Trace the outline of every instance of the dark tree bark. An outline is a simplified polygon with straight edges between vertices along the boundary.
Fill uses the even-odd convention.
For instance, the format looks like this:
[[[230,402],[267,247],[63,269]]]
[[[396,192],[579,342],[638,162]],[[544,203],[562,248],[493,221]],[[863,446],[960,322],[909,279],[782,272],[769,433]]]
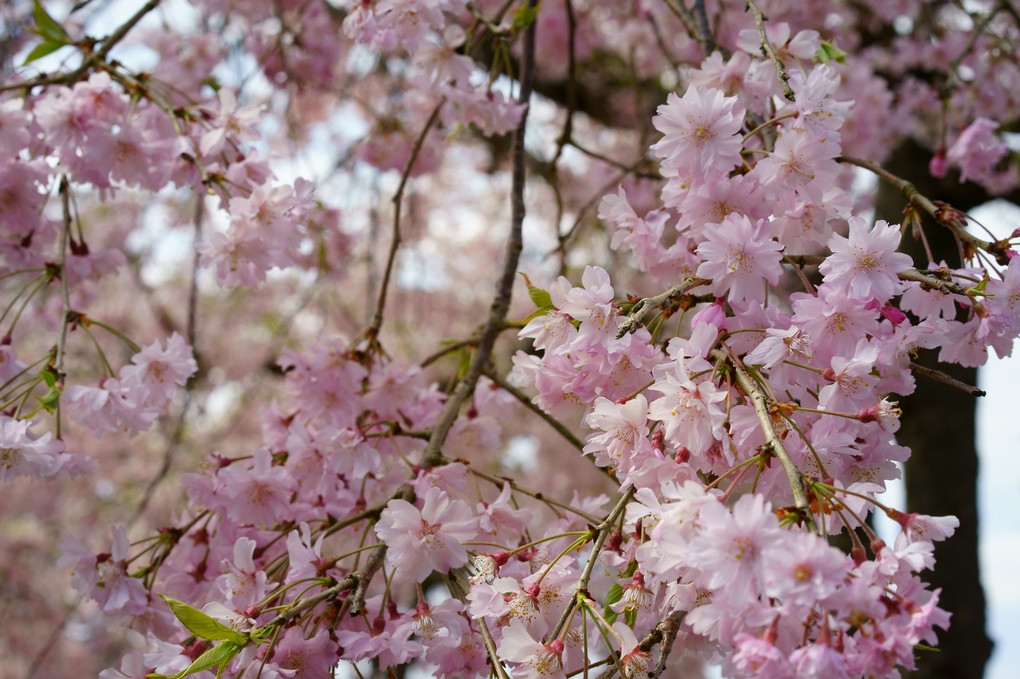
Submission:
[[[916,452],[906,463],[907,511],[933,515],[956,514],[961,524],[952,538],[936,547],[936,570],[925,574],[933,588],[942,588],[940,605],[953,614],[951,629],[939,634],[939,652],[918,652],[918,669],[909,676],[918,679],[981,679],[993,646],[985,631],[985,597],[980,581],[978,546],[977,486],[978,460],[975,435],[975,399],[962,391],[919,375],[915,393],[900,400],[904,416],[896,439]],[[955,174],[939,181],[926,172],[931,153],[908,141],[897,148],[884,167],[913,183],[923,195],[967,211],[993,198],[974,184],[960,184]],[[936,259],[944,259],[950,267],[960,266],[959,250],[950,232],[925,216],[924,231]],[[880,189],[876,206],[876,217],[894,223],[901,221],[905,198],[894,188],[884,184]],[[977,369],[951,365],[938,365],[941,370],[966,383],[976,385]],[[929,264],[920,241],[914,241],[908,232],[904,237],[904,250],[913,255],[916,266],[925,267]],[[936,352],[921,352],[916,362],[936,368]]]

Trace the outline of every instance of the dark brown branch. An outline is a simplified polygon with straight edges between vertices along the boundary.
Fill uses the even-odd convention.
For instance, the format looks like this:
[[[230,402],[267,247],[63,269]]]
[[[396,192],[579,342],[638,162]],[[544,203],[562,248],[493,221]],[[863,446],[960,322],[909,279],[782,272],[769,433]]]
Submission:
[[[717,44],[710,30],[704,6],[703,0],[695,0],[693,9],[688,9],[682,0],[666,0],[666,4],[670,9],[684,25],[689,35],[698,42],[703,56],[707,57],[717,50],[723,52],[723,57],[729,57],[728,52]]]
[[[944,372],[936,369],[926,367],[912,362],[910,365],[911,370],[939,382],[946,384],[962,391],[974,397],[982,397],[986,395],[985,391],[973,385],[968,384],[959,380]]]

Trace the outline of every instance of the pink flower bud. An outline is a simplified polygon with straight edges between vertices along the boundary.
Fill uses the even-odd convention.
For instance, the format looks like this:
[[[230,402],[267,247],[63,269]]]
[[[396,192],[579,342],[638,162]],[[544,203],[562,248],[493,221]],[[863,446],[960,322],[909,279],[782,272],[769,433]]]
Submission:
[[[939,178],[944,177],[948,170],[949,165],[946,156],[946,148],[939,148],[935,155],[932,158],[929,164],[929,171],[932,176]]]

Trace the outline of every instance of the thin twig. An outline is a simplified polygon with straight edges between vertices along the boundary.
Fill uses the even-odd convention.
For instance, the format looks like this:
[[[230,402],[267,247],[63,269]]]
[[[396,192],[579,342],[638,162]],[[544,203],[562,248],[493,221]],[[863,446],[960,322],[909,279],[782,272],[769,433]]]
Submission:
[[[160,4],[161,0],[150,0],[112,34],[100,40],[101,48],[85,57],[79,67],[72,72],[58,76],[52,75],[45,75],[31,80],[0,86],[0,93],[11,90],[20,89],[30,90],[36,87],[54,84],[70,84],[78,81],[96,64],[103,61],[114,46],[120,42],[137,23]]]
[[[500,487],[504,484],[509,484],[512,490],[531,497],[552,507],[557,507],[563,510],[574,514],[593,524],[599,521],[598,517],[559,501],[545,496],[542,492],[529,489],[522,486],[512,479],[507,477],[493,475],[469,466],[469,472]]]
[[[557,147],[550,164],[555,167],[566,144],[571,142],[573,126],[573,118],[576,107],[576,49],[575,45],[576,39],[576,20],[573,7],[572,0],[565,0],[565,8],[568,30],[568,38],[567,42],[568,50],[566,106],[564,127],[557,141]]]
[[[597,534],[590,554],[575,589],[575,595],[563,612],[552,630],[546,637],[547,641],[558,638],[577,605],[577,593],[587,595],[587,588],[599,555],[617,520],[633,496],[636,490],[634,486],[630,486],[619,499],[617,503],[607,516],[595,529]]]
[[[682,0],[666,0],[666,4],[673,13],[684,25],[688,32],[699,44],[703,56],[708,57],[715,51],[720,49],[710,31],[702,2],[695,2],[696,9],[700,4],[700,14],[697,18],[686,6]],[[724,53],[724,57],[729,55]]]
[[[944,372],[936,369],[930,368],[911,362],[910,369],[933,380],[938,381],[960,390],[974,397],[982,397],[986,395],[985,391],[973,385],[968,384],[959,380]]]
[[[279,614],[262,627],[284,626],[305,611],[310,609],[324,601],[335,599],[341,592],[350,590],[360,585],[362,577],[362,573],[353,573],[334,585],[310,597],[301,599],[285,611]]]
[[[59,191],[62,208],[62,220],[59,251],[60,283],[62,304],[61,325],[58,336],[54,364],[57,380],[62,383],[64,377],[63,365],[66,348],[67,326],[70,319],[71,308],[69,298],[69,290],[67,266],[67,250],[72,220],[70,205],[70,192],[69,185],[66,175],[62,175],[59,184]],[[59,438],[59,418],[58,420],[57,438]]]
[[[771,60],[776,70],[783,89],[784,97],[791,102],[795,101],[795,95],[789,84],[789,76],[782,61],[769,40],[766,31],[764,23],[767,19],[755,3],[754,0],[747,0],[747,9],[753,12],[761,43],[761,52]]]
[[[442,100],[433,110],[422,129],[413,146],[402,173],[400,182],[392,200],[394,206],[393,235],[371,325],[363,335],[368,338],[370,344],[376,344],[383,321],[388,289],[397,253],[402,240],[400,226],[403,197],[412,170],[428,133],[437,120],[443,103]]]
[[[70,192],[69,185],[66,175],[62,175],[60,180],[59,187],[62,209],[62,221],[59,251],[60,281],[62,312],[54,363],[55,378],[59,389],[63,389],[64,376],[63,365],[66,349],[66,341],[69,323],[72,312],[69,297],[69,289],[67,263],[67,249],[70,236],[72,217],[70,207]],[[62,419],[59,399],[57,405],[55,425],[55,436],[59,440],[62,436],[61,427]]]
[[[57,644],[61,634],[64,630],[70,620],[72,615],[77,611],[82,599],[81,595],[78,595],[73,603],[67,606],[64,615],[59,623],[54,626],[46,640],[39,650],[33,658],[24,679],[33,679],[36,673],[42,665],[49,653]]]
[[[174,429],[166,446],[160,468],[149,482],[134,514],[127,524],[129,530],[142,516],[154,495],[156,489],[168,474],[175,454],[183,439],[183,435],[192,398],[192,390],[197,381],[189,380],[185,387],[184,399]],[[193,245],[193,261],[186,319],[185,335],[189,345],[194,347],[196,339],[196,314],[198,295],[198,273],[200,265],[200,245],[204,215],[204,194],[200,193],[195,196],[195,210],[193,220],[195,231]]]
[[[946,81],[940,88],[940,95],[944,101],[948,100],[957,80],[958,71],[963,61],[973,50],[978,39],[984,32],[988,25],[999,12],[1010,8],[1009,0],[1000,0],[974,28],[964,48],[960,53],[949,65],[947,69],[948,76]]]

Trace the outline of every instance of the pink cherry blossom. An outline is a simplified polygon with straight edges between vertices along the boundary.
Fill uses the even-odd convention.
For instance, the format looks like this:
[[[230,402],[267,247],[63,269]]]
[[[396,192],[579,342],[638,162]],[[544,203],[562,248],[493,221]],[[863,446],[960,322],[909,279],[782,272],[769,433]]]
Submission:
[[[705,261],[697,269],[697,276],[712,280],[712,291],[717,296],[726,296],[732,300],[743,300],[764,301],[766,293],[764,280],[776,285],[782,272],[780,264],[782,245],[769,238],[765,220],[753,223],[747,217],[740,215],[727,215],[717,227],[705,232],[706,240],[698,246],[697,252]]]
[[[847,286],[853,296],[861,298],[874,297],[884,303],[904,287],[897,277],[898,272],[912,268],[912,261],[909,255],[896,251],[900,240],[900,228],[879,219],[869,231],[863,218],[853,217],[849,220],[850,230],[848,239],[835,233],[830,239],[828,244],[832,254],[818,267],[827,283]]]
[[[477,524],[468,505],[460,500],[454,500],[438,488],[431,488],[426,495],[423,506],[420,510],[405,500],[391,500],[382,514],[375,528],[380,539],[388,545],[387,562],[393,567],[401,569],[411,580],[420,582],[433,571],[445,572],[468,563],[468,555],[461,542],[473,539],[478,531]]]
[[[989,174],[992,168],[1008,151],[1003,141],[993,134],[999,127],[999,123],[980,116],[964,130],[946,152],[946,160],[960,169],[962,182],[972,179],[980,180]]]
[[[671,169],[691,168],[703,174],[713,170],[727,172],[740,163],[741,140],[738,134],[742,126],[745,110],[734,97],[727,97],[717,90],[694,87],[687,89],[682,98],[673,93],[668,95],[666,104],[658,108],[653,124],[665,137],[651,147],[662,160],[664,167]]]

